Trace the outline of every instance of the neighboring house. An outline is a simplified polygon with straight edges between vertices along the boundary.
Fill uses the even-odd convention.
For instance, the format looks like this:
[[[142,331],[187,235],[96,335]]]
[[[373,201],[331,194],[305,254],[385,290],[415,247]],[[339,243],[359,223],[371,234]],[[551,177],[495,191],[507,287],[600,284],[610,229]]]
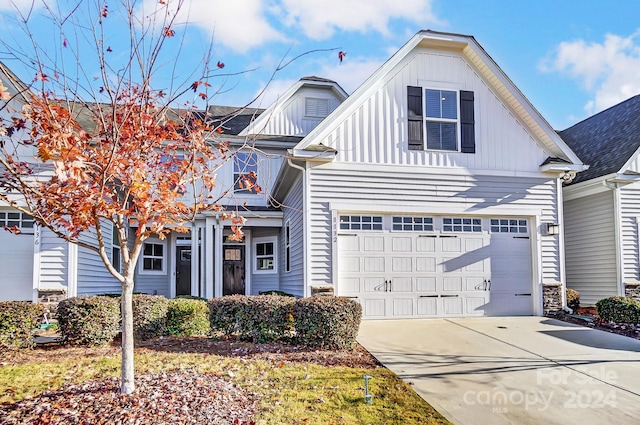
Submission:
[[[562,176],[586,167],[472,37],[422,30],[409,41],[349,97],[335,82],[314,77],[300,79],[277,103],[264,111],[245,111],[228,122],[223,138],[236,147],[254,143],[258,150],[245,150],[219,172],[220,190],[230,187],[238,174],[256,169],[264,194],[233,193],[226,203],[247,217],[243,243],[229,241],[230,226],[213,213],[196,219],[189,234],[173,234],[165,241],[147,241],[136,278],[136,291],[172,296],[188,293],[209,298],[229,293],[254,293],[275,288],[301,297],[325,290],[360,301],[366,318],[392,318],[539,314],[564,304],[564,247],[562,213]],[[90,272],[77,265],[75,278],[68,278],[69,295],[118,291],[96,262]],[[81,253],[75,254],[76,263],[89,264]],[[229,111],[222,107],[212,114],[226,117]]]
[[[640,96],[635,96],[558,133],[582,160],[591,165],[588,170],[578,174],[573,182],[564,188],[564,201],[567,286],[580,292],[580,300],[582,305],[593,305],[600,299],[615,295],[639,295],[640,265],[639,235],[640,225]]]

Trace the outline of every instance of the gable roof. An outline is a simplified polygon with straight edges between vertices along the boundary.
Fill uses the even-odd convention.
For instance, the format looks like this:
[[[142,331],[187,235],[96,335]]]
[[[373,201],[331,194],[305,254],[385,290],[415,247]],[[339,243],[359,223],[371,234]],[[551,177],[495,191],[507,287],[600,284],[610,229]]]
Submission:
[[[287,105],[290,99],[303,87],[328,88],[332,90],[340,99],[346,99],[348,95],[340,85],[333,80],[312,76],[308,76],[302,78],[294,84],[272,104],[258,117],[239,133],[240,136],[256,135],[258,134],[262,135],[268,123],[269,119]]]
[[[623,173],[626,165],[632,157],[636,156],[640,146],[640,94],[590,117],[558,133],[562,138],[581,159],[591,165],[588,170],[578,174],[573,183],[585,181],[614,173]]]
[[[475,67],[478,72],[511,109],[551,157],[559,158],[581,169],[583,165],[579,158],[564,142],[520,91],[472,36],[424,30],[415,35],[375,72],[344,102],[302,140],[294,149],[294,153],[304,151],[310,144],[317,144],[316,140],[324,140],[332,130],[334,123],[341,122],[356,108],[390,79],[392,70],[417,47],[446,49],[459,52]]]
[[[0,78],[4,83],[17,92],[18,93],[12,93],[10,92],[12,96],[18,95],[18,97],[21,97],[23,101],[28,101],[31,94],[28,86],[21,80],[5,65],[0,61]]]

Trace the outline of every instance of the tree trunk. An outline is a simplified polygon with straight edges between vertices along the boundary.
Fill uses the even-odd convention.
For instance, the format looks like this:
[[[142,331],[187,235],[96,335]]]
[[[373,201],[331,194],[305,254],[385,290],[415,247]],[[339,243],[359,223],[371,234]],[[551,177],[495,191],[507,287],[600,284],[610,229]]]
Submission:
[[[134,342],[133,319],[133,313],[132,298],[134,286],[132,276],[126,274],[125,281],[122,286],[121,306],[122,322],[122,331],[121,335],[122,339],[121,388],[121,393],[127,395],[131,394],[135,391],[134,372]]]

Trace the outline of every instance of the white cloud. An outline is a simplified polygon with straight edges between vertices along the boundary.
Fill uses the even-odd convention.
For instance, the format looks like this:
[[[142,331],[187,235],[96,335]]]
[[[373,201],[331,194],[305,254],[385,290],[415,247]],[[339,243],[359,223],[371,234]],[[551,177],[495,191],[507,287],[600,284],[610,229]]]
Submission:
[[[261,108],[266,108],[281,98],[281,96],[294,84],[299,80],[283,79],[271,81],[264,89],[266,83],[262,84],[260,90],[254,94],[255,102],[250,106]]]
[[[552,72],[557,71],[565,73],[582,84],[585,89],[594,96],[585,104],[585,111],[589,114],[601,111],[630,97],[640,93],[640,30],[627,37],[610,34],[606,35],[602,43],[588,42],[581,40],[561,42],[552,55],[541,62],[540,67],[544,72]]]
[[[11,11],[19,10],[23,12],[27,12],[32,5],[32,3],[35,8],[39,8],[43,5],[37,1],[34,4],[33,0],[0,0],[0,11],[4,10]]]
[[[440,23],[431,9],[431,0],[332,0],[281,0],[281,6],[285,24],[297,28],[310,38],[318,40],[327,39],[334,35],[336,30],[366,32],[373,31],[388,35],[388,22],[393,19],[405,19],[412,22],[423,23]]]
[[[180,24],[189,23],[213,34],[215,44],[221,44],[237,52],[243,53],[255,47],[274,41],[284,41],[285,37],[269,23],[266,9],[263,0],[240,0],[222,1],[200,0],[186,0],[175,23]],[[141,6],[142,14],[147,16],[158,7],[158,0],[145,0]],[[169,6],[177,4],[169,1]]]

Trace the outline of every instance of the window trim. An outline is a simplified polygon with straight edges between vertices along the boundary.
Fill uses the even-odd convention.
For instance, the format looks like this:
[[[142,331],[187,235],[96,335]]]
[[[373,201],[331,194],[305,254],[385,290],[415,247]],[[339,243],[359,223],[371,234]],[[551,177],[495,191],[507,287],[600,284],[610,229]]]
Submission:
[[[278,250],[277,236],[266,237],[254,238],[252,245],[253,250],[251,254],[252,254],[252,269],[255,274],[277,274],[278,270]],[[272,242],[273,246],[273,255],[262,255],[260,256],[256,253],[258,252],[257,247],[260,244],[267,244]],[[273,269],[258,269],[258,260],[261,258],[268,258],[273,257]]]
[[[156,238],[148,238],[143,244],[139,260],[139,273],[146,275],[167,275],[167,241]],[[163,245],[162,266],[162,270],[148,270],[144,269],[144,258],[161,258],[154,256],[144,256],[144,245],[146,244]]]
[[[341,231],[384,231],[384,215],[364,214],[339,214],[338,219],[338,230]],[[372,228],[363,229],[361,225],[364,223]],[[371,221],[363,221],[362,218],[369,218]],[[359,220],[353,220],[351,219],[358,216]],[[346,218],[345,222],[342,218]]]
[[[529,235],[529,223],[526,218],[510,217],[492,217],[489,221],[489,229],[490,233],[494,234],[515,235],[522,236]],[[507,221],[506,224],[500,222],[502,221]],[[512,224],[511,221],[516,221],[516,223]],[[512,229],[516,229],[518,231],[512,231]],[[497,223],[493,222],[497,221]]]
[[[284,232],[285,259],[284,257],[285,264],[285,272],[287,273],[291,272],[291,233],[290,222],[288,219],[285,223]]]
[[[114,225],[112,225],[111,246],[111,264],[118,272],[122,273],[122,267],[121,248],[119,244],[119,236],[117,227]],[[115,263],[113,258],[117,258],[117,266]],[[117,255],[115,254],[117,249]]]
[[[483,232],[483,225],[482,218],[478,217],[442,217],[442,233],[479,233]],[[464,226],[471,226],[471,230],[464,230]],[[461,226],[461,230],[456,230],[453,226]],[[469,224],[464,223],[464,220],[472,220]],[[451,225],[452,229],[448,230],[444,228]],[[445,220],[452,220],[452,223],[446,223]],[[455,223],[455,220],[461,220],[461,223]],[[476,220],[480,223],[476,224],[475,225],[474,220]],[[479,229],[475,230],[476,227],[479,227]]]
[[[423,87],[423,121],[424,143],[424,148],[426,151],[441,152],[461,152],[460,117],[461,112],[460,109],[460,90],[458,89],[443,88],[427,87]],[[442,96],[442,92],[450,92],[455,93],[455,101],[456,119],[444,118],[428,117],[427,112],[427,91],[436,91],[440,92],[440,96]],[[456,149],[438,149],[429,147],[429,140],[428,136],[427,125],[429,122],[436,123],[451,123],[455,125],[455,137]]]
[[[434,217],[430,216],[420,216],[398,215],[393,215],[391,218],[391,231],[396,232],[432,232],[435,230],[434,223]],[[421,226],[423,229],[416,229],[417,226]],[[420,221],[422,222],[415,222]]]

